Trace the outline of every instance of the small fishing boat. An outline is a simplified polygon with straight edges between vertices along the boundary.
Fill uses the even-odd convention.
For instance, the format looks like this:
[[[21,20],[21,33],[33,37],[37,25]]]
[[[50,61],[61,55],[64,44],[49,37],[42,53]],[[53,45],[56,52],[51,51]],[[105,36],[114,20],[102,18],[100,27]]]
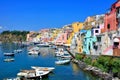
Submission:
[[[3,62],[10,62],[14,61],[14,58],[8,58],[3,60],[5,61]]]
[[[31,66],[32,69],[36,69],[45,71],[49,71],[51,72],[56,68],[52,67],[41,67],[35,66]]]
[[[59,64],[59,65],[63,64],[67,64],[71,61],[69,59],[67,60],[61,60],[55,61],[55,64]]]
[[[14,56],[16,54],[12,53],[4,53],[4,56]]]

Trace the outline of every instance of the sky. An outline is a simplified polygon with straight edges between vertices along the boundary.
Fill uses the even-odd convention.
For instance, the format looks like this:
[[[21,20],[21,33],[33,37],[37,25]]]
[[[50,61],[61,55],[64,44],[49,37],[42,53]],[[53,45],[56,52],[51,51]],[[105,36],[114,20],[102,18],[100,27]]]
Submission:
[[[0,30],[24,30],[35,31],[39,31],[40,29],[53,28],[62,28],[64,25],[71,24],[74,22],[84,22],[85,19],[89,16],[93,16],[99,14],[104,14],[109,11],[110,8],[113,3],[117,1],[115,0],[0,0]]]

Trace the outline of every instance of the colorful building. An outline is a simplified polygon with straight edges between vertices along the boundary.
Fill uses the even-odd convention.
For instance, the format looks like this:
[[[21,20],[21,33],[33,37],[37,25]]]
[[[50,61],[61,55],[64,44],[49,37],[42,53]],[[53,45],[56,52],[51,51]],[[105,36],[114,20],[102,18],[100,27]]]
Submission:
[[[67,44],[71,44],[74,34],[78,32],[82,29],[83,29],[83,23],[79,22],[76,22],[71,25],[72,31],[73,32],[69,33],[69,38],[68,36]]]
[[[26,41],[31,42],[33,42],[33,38],[35,38],[35,33],[36,32],[32,31],[28,34],[27,35]]]
[[[120,18],[120,0],[116,0],[118,1],[114,3],[111,7],[111,8],[110,12],[105,14],[104,22],[105,26],[104,31],[103,32],[116,31],[118,28],[119,23],[118,22],[118,18]]]
[[[62,45],[66,44],[67,40],[67,32],[62,32],[62,31],[58,34],[58,38],[57,36],[55,44],[58,45]]]
[[[93,36],[92,34],[92,30],[87,30],[87,31],[84,38],[83,43],[83,52],[86,54],[93,54],[93,52],[94,48],[93,43],[97,41],[96,36]]]

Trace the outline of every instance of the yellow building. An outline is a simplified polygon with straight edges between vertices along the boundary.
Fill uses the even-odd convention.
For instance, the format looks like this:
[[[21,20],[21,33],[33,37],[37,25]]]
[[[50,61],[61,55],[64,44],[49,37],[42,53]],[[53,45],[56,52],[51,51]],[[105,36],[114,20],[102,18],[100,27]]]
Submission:
[[[83,23],[79,22],[74,22],[76,23],[72,23],[72,30],[73,30],[71,34],[70,35],[69,39],[67,40],[67,44],[71,44],[72,39],[75,33],[79,32],[83,27]]]
[[[83,29],[83,23],[79,22],[76,22],[72,24],[73,32],[74,33],[79,32],[79,30]]]

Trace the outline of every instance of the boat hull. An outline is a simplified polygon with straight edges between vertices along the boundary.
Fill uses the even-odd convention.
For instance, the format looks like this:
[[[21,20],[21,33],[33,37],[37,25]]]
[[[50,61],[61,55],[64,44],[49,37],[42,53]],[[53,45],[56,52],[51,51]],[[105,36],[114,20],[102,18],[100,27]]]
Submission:
[[[4,56],[14,56],[16,54],[12,53],[4,53]]]
[[[63,60],[59,61],[57,61],[54,63],[60,65],[64,64],[67,64],[71,61],[69,60]]]

